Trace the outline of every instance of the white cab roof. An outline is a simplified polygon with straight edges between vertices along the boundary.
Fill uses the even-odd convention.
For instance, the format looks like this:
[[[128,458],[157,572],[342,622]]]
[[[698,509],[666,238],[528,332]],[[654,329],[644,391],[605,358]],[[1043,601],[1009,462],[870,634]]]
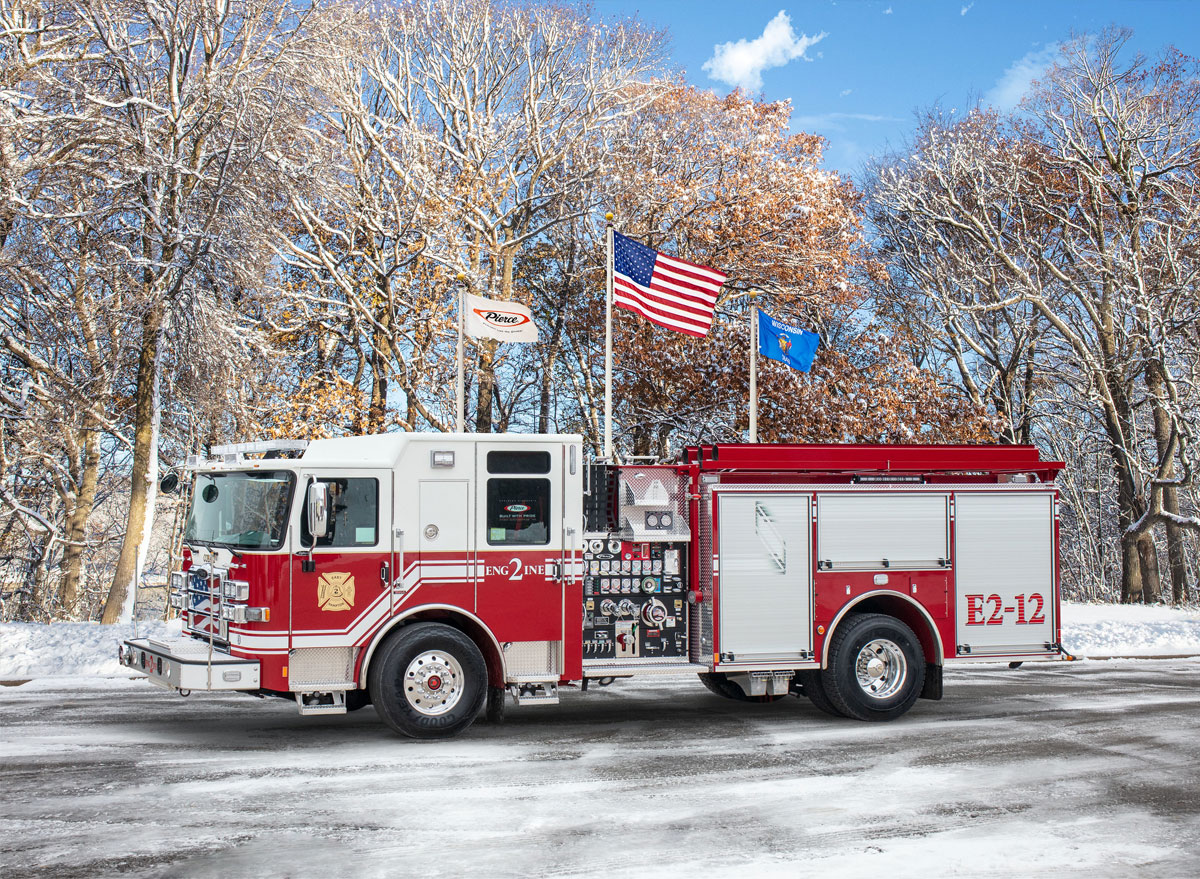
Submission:
[[[395,468],[407,445],[422,444],[432,449],[460,449],[473,446],[480,442],[497,443],[546,443],[551,444],[582,443],[582,436],[573,434],[513,434],[403,433],[405,432],[314,440],[307,446],[300,460],[304,466]]]

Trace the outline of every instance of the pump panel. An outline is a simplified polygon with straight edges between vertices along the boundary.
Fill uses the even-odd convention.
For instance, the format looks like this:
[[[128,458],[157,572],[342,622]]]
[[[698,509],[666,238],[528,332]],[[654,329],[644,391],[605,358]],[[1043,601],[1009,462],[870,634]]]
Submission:
[[[634,542],[611,538],[594,537],[585,541],[584,566],[583,659],[683,659],[687,657],[688,611],[684,572],[687,544],[683,542]]]

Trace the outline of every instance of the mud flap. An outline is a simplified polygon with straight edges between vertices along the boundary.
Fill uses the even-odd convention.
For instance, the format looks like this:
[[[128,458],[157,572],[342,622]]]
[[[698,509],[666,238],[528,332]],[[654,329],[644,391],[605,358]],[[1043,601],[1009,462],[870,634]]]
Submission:
[[[496,724],[504,723],[504,712],[507,693],[506,689],[502,687],[489,686],[484,711],[485,721]]]
[[[920,695],[921,699],[941,700],[943,696],[943,666],[927,663],[924,684]]]

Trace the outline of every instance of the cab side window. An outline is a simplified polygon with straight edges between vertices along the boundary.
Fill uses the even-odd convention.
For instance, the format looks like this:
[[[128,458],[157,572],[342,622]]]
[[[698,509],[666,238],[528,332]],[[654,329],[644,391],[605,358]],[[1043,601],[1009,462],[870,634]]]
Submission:
[[[378,480],[371,478],[324,478],[320,480],[329,486],[329,526],[326,535],[316,540],[315,547],[358,547],[373,546],[377,543],[378,527]],[[301,519],[301,537],[303,545],[312,545],[312,539],[305,505]]]
[[[551,457],[548,451],[496,450],[487,452],[487,473],[492,474],[513,474],[502,478],[492,477],[487,480],[487,543],[494,546],[544,545],[549,543],[551,507],[549,478],[527,478],[531,474],[549,474],[551,467]]]
[[[543,545],[549,543],[550,501],[550,480],[525,478],[492,478],[487,481],[487,542],[491,545]]]

